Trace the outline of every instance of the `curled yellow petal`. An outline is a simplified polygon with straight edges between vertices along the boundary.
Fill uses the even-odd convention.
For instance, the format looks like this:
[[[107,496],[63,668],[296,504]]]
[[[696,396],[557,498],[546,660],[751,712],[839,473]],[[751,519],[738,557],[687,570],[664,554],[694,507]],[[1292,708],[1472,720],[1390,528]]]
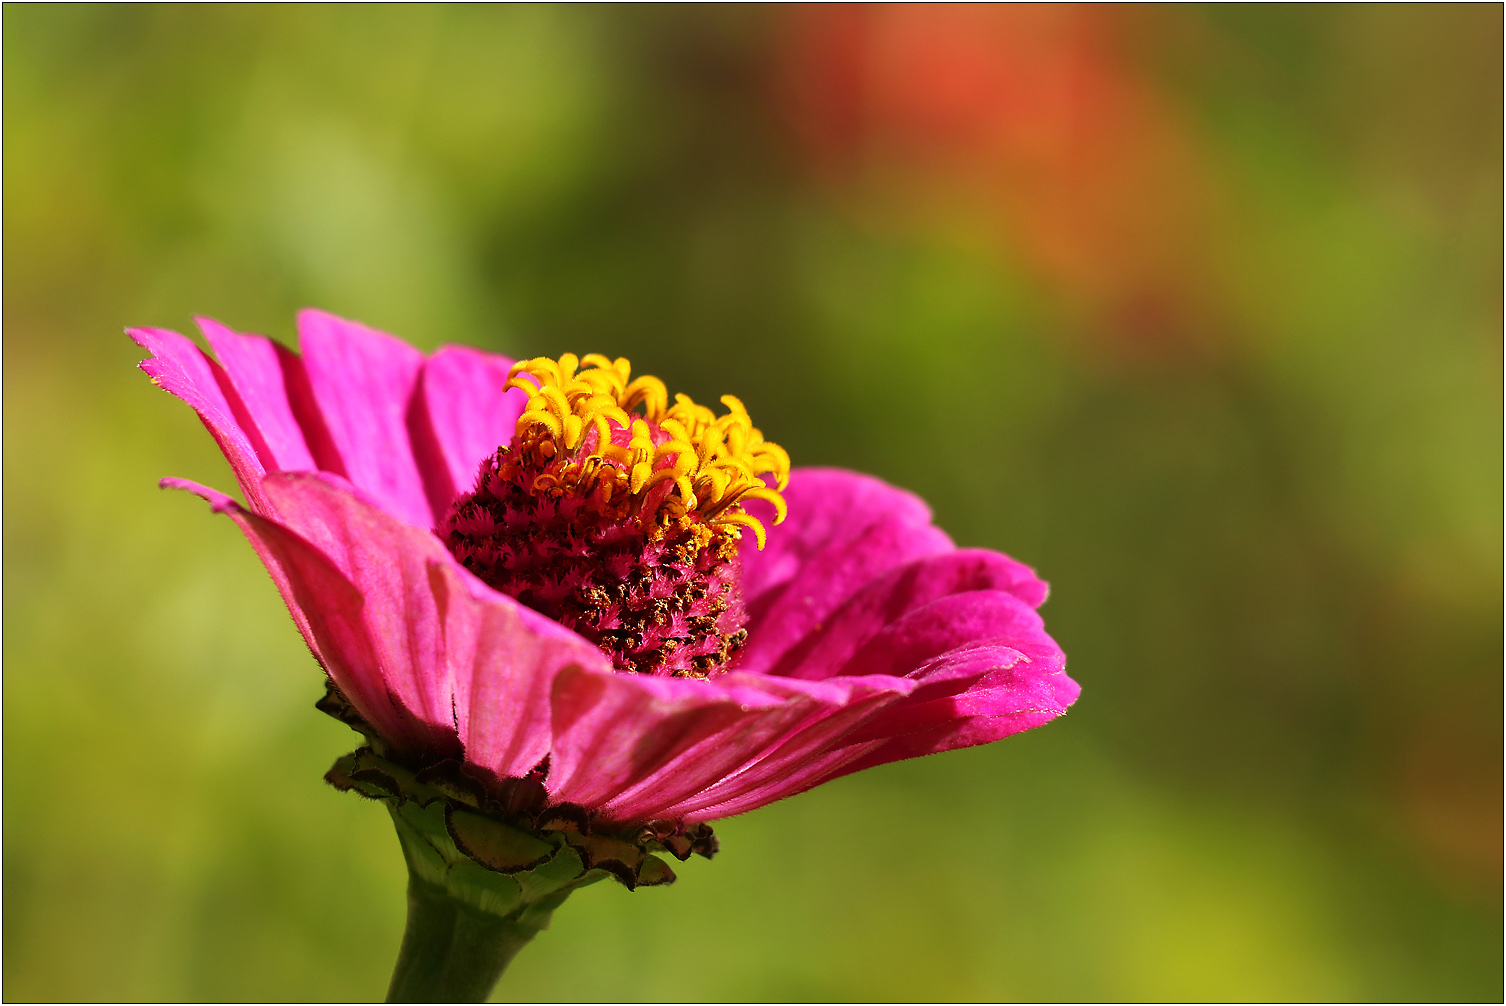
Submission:
[[[525,391],[529,400],[517,423],[516,441],[557,470],[557,477],[537,484],[541,492],[598,492],[602,502],[644,495],[662,483],[674,483],[675,493],[657,496],[655,504],[642,504],[645,519],[692,521],[712,531],[734,534],[744,527],[753,527],[761,548],[766,540],[763,525],[742,510],[741,501],[763,499],[774,505],[777,525],[788,516],[781,492],[788,484],[790,464],[786,451],[765,440],[739,397],[724,394],[719,401],[728,410],[720,416],[681,393],[671,397],[662,381],[646,374],[633,379],[630,361],[594,353],[579,356],[567,353],[556,359],[542,357],[514,363],[504,387]],[[627,445],[611,442],[615,429],[627,432]]]
[[[760,520],[743,513],[725,513],[716,519],[715,524],[722,526],[738,526],[749,527],[754,531],[757,543],[757,547],[760,551],[764,549],[767,543],[765,530]]]
[[[768,501],[775,507],[776,515],[774,523],[777,525],[783,522],[787,516],[787,506],[781,494],[765,487],[757,487],[743,490],[740,495],[739,500],[746,499],[762,499]]]

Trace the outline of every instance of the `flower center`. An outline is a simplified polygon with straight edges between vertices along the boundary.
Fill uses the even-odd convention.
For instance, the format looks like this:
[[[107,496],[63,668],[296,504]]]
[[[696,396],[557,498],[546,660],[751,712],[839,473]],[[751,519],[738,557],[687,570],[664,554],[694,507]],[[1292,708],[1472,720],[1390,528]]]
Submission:
[[[653,377],[632,378],[629,360],[566,354],[558,360],[539,358],[514,364],[506,387],[523,389],[530,397],[512,438],[482,464],[475,489],[456,501],[437,532],[460,562],[490,585],[595,641],[621,671],[704,677],[726,664],[745,639],[737,542],[748,528],[762,549],[766,529],[741,506],[748,499],[769,500],[782,522],[790,459],[780,446],[765,441],[738,398],[722,396],[729,413],[720,417],[681,394],[671,405],[664,383]]]

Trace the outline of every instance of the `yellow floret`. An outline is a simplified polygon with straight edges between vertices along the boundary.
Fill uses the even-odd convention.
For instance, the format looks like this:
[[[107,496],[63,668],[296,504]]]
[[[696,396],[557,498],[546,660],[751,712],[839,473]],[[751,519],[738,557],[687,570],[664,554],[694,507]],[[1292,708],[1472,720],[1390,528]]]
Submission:
[[[628,359],[566,353],[557,360],[543,357],[515,363],[505,387],[523,389],[530,397],[515,429],[519,440],[540,447],[550,442],[543,456],[570,455],[577,471],[608,477],[607,497],[623,491],[639,497],[667,481],[674,489],[657,504],[672,517],[696,520],[714,530],[737,536],[744,526],[753,529],[759,548],[765,545],[765,528],[740,506],[744,500],[763,499],[775,506],[777,525],[787,516],[781,492],[789,482],[789,455],[776,444],[764,440],[739,399],[728,394],[720,399],[730,412],[720,416],[679,393],[671,406],[664,382],[649,375],[633,380]],[[629,433],[627,446],[612,443],[613,426]],[[653,426],[669,438],[655,444]],[[763,478],[772,474],[777,488],[771,490]]]

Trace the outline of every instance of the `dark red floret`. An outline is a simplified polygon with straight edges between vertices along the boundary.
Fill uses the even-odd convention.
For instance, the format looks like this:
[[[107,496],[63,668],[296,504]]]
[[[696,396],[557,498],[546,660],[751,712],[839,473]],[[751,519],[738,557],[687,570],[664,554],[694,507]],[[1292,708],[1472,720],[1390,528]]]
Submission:
[[[669,676],[708,676],[726,664],[745,639],[736,533],[709,529],[695,519],[650,506],[644,497],[610,490],[611,480],[597,478],[574,462],[515,444],[500,448],[481,465],[476,488],[456,501],[438,533],[459,561],[489,585],[578,632],[603,650],[619,670]]]

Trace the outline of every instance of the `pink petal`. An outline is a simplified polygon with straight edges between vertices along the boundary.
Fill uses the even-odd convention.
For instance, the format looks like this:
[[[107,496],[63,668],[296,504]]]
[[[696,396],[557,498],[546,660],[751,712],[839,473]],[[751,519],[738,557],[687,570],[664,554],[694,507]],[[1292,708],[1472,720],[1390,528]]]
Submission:
[[[397,702],[427,724],[453,726],[452,684],[444,675],[442,626],[428,568],[431,561],[444,561],[444,550],[430,534],[398,520],[333,482],[335,477],[316,473],[279,473],[264,480],[264,491],[277,510],[281,523],[319,551],[356,587],[364,601],[363,619],[376,649],[376,665],[371,668]]]
[[[914,694],[862,709],[856,704],[796,735],[749,770],[728,778],[667,811],[696,820],[709,820],[750,810],[843,774],[931,748],[941,750],[983,741],[971,739],[988,734],[1002,736],[1036,725],[1060,714],[1076,695],[1076,685],[1061,672],[1064,659],[1032,608],[1010,593],[987,590],[948,595],[916,608],[874,635],[843,669],[844,675],[825,682],[907,680],[915,686]],[[1007,640],[1009,644],[981,642],[991,639]]]
[[[244,415],[239,417],[242,426],[256,433],[259,457],[267,471],[294,470],[317,470],[317,465],[290,404],[283,358],[296,361],[296,356],[262,336],[239,334],[212,319],[198,318],[199,327],[215,352],[243,409]]]
[[[949,654],[927,669],[930,675],[946,678],[949,662],[967,662],[966,676],[976,676],[973,686],[957,694],[945,694],[927,701],[917,692],[918,701],[892,708],[869,721],[853,740],[863,742],[887,738],[885,742],[843,768],[838,774],[845,774],[892,761],[989,742],[1038,726],[1063,714],[1078,697],[1081,687],[1064,672],[1064,657],[1054,645],[1049,648],[1024,647],[1025,655],[1002,647],[993,656],[998,666],[991,671],[981,666],[990,659],[989,647]]]
[[[253,538],[315,653],[354,706],[386,738],[402,748],[434,754],[464,745],[468,759],[501,775],[523,775],[543,758],[549,748],[548,696],[554,675],[567,665],[609,669],[607,660],[592,644],[549,619],[488,588],[459,566],[433,535],[403,522],[363,499],[338,477],[320,473],[278,473],[267,477],[263,486],[281,521],[251,520],[225,496],[199,489],[218,509],[230,512]]]
[[[1041,724],[1060,715],[1076,699],[1079,688],[1062,670],[1064,657],[1050,640],[1048,645],[1022,644],[1030,654],[1003,645],[976,645],[951,652],[922,666],[911,677],[919,686],[911,696],[878,706],[850,727],[827,737],[806,738],[807,743],[770,757],[752,772],[711,788],[668,811],[700,822],[742,813],[847,774],[890,761],[992,741]]]
[[[454,686],[456,724],[468,761],[489,769],[500,777],[522,777],[542,761],[551,748],[550,696],[556,675],[567,666],[609,670],[611,665],[593,644],[549,619],[490,589],[457,565],[430,562],[446,638],[446,659]]]
[[[909,708],[943,697],[956,695],[975,687],[986,687],[999,680],[999,676],[1022,664],[1035,665],[1033,669],[1037,674],[1046,674],[1062,668],[1062,654],[1048,639],[1045,645],[1015,639],[1013,644],[981,641],[961,645],[927,661],[906,676],[917,683],[917,687],[904,705]]]
[[[895,567],[915,559],[952,550],[952,543],[945,533],[928,524],[915,524],[908,515],[883,515],[855,535],[832,536],[826,546],[808,555],[783,588],[766,592],[761,610],[750,605],[749,640],[734,668],[752,673],[768,673],[808,634],[821,631],[827,621],[850,598],[875,579]]]
[[[784,653],[769,673],[820,680],[838,672],[865,642],[909,612],[947,595],[980,590],[1005,591],[1033,608],[1045,598],[1046,587],[1029,568],[1000,553],[976,549],[963,549],[924,558],[899,567],[876,579]]]
[[[265,469],[250,438],[235,417],[236,412],[225,395],[229,381],[222,381],[223,371],[186,337],[168,330],[149,328],[127,329],[127,335],[153,356],[138,364],[153,382],[192,407],[216,441],[253,509],[264,512],[266,505],[261,493],[260,481]]]
[[[457,496],[474,488],[481,462],[512,439],[517,421],[528,399],[522,390],[503,391],[512,359],[464,347],[444,346],[424,364],[419,392],[409,425],[417,461],[428,493],[429,504],[436,515],[443,516]]]
[[[666,816],[683,816],[700,821],[724,817],[770,803],[814,786],[846,763],[862,754],[864,749],[850,750],[848,736],[881,711],[903,700],[914,684],[902,678],[873,676],[843,681],[851,690],[845,703],[823,715],[813,716],[737,772],[665,810]]]
[[[782,770],[778,778],[758,786],[746,786],[734,795],[724,796],[722,790],[709,791],[692,801],[672,809],[673,813],[692,823],[707,822],[742,814],[806,791],[832,779],[852,772],[849,766],[884,745],[880,740],[861,743],[844,743],[829,747],[817,755],[800,759],[786,759],[778,764]],[[707,798],[714,798],[717,802],[705,803]]]
[[[300,312],[298,322],[304,364],[315,399],[349,480],[395,515],[420,528],[431,528],[436,520],[410,444],[407,421],[424,358],[420,352],[395,337],[311,308]]]
[[[794,469],[783,495],[788,506],[788,518],[782,525],[773,525],[774,509],[764,501],[750,501],[746,506],[749,513],[762,520],[769,533],[765,550],[743,549],[743,595],[752,608],[760,596],[788,583],[805,563],[818,553],[862,535],[871,525],[887,520],[897,525],[923,527],[930,524],[931,511],[919,497],[873,477],[839,469],[809,467]]]
[[[882,674],[907,675],[929,660],[955,648],[986,641],[996,641],[1017,647],[1026,642],[1053,646],[1036,611],[1013,596],[1000,591],[979,590],[945,596],[915,609],[877,633],[863,645],[841,669],[842,674]]]
[[[721,688],[746,688],[769,695],[778,704],[749,710],[720,728],[676,749],[635,784],[604,801],[606,815],[617,820],[646,820],[677,815],[668,809],[712,785],[746,770],[790,737],[851,704],[857,691],[866,693],[865,682],[850,681],[841,683],[805,682],[733,673],[712,680]],[[884,682],[881,690],[902,694],[907,690],[905,682]]]
[[[547,785],[554,799],[596,808],[624,790],[639,783],[682,752],[756,714],[782,705],[779,696],[739,683],[728,687],[714,681],[654,677],[645,675],[567,670],[557,677],[552,701],[554,743]]]

